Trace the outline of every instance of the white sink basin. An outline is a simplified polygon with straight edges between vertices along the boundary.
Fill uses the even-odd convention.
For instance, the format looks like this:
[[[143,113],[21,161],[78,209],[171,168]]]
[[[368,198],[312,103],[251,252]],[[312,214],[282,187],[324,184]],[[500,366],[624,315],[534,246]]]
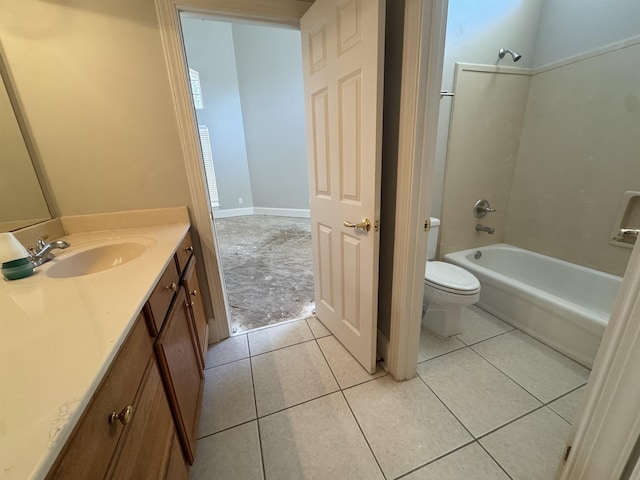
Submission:
[[[151,246],[155,243],[154,241],[133,239],[131,240],[123,240],[116,243],[109,243],[91,247],[64,255],[51,261],[53,264],[46,270],[46,275],[53,278],[65,278],[82,276],[96,273],[111,269],[127,263],[137,258],[141,255]]]

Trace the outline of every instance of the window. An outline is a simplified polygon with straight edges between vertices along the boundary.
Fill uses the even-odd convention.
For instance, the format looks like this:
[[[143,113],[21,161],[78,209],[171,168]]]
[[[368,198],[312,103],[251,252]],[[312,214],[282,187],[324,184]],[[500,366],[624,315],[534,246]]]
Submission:
[[[212,151],[208,127],[203,125],[199,125],[199,130],[200,140],[204,164],[206,180],[209,192],[209,198],[211,203],[211,207],[220,207],[217,184],[215,176]]]
[[[199,72],[193,69],[189,68],[189,74],[192,94],[193,98],[193,102],[196,109],[204,109],[204,105],[200,82]]]

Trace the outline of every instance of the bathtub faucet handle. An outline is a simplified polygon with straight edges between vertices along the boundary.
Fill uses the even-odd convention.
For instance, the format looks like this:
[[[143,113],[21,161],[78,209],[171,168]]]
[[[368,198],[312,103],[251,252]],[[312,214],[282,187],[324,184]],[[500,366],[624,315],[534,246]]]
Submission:
[[[481,199],[476,202],[474,206],[473,214],[475,218],[480,218],[484,217],[487,213],[491,213],[496,212],[496,209],[491,208],[488,201],[485,199]]]

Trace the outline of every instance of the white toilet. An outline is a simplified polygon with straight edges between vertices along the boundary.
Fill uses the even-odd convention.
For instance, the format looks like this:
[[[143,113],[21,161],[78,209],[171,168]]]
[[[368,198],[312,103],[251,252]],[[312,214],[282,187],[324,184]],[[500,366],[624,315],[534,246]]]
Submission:
[[[422,325],[426,328],[442,337],[447,337],[461,333],[461,308],[476,303],[480,297],[480,282],[473,274],[458,266],[440,261],[429,261],[435,258],[438,239],[438,234],[440,223],[439,219],[431,217],[431,228],[428,235],[427,258],[425,269],[425,279],[423,299],[423,308]]]

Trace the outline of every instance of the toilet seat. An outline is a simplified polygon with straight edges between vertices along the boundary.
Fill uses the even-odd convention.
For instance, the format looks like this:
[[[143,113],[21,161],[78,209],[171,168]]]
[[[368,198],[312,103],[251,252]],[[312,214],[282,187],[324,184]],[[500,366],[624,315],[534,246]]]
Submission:
[[[473,274],[455,265],[449,263],[437,261],[427,261],[425,267],[425,283],[435,289],[458,295],[476,295],[480,290],[480,282]]]

